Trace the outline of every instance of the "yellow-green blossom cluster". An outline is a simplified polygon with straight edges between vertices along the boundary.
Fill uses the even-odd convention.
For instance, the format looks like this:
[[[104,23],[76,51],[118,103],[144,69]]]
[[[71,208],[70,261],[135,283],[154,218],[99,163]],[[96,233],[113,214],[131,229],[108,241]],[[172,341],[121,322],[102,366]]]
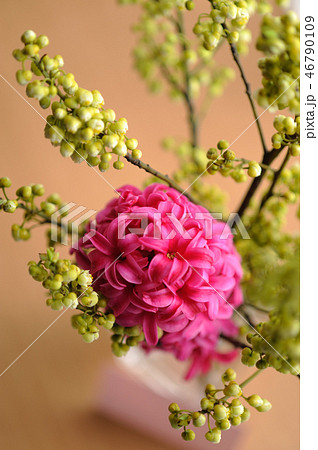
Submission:
[[[258,92],[257,98],[260,105],[266,107],[271,106],[271,110],[288,108],[292,112],[299,115],[299,89],[300,83],[299,79],[300,73],[300,29],[299,20],[295,12],[291,11],[281,16],[275,17],[271,15],[266,15],[263,19],[261,27],[261,34],[257,41],[256,47],[265,54],[265,57],[260,59],[258,64],[263,76],[262,82],[263,86]]]
[[[199,15],[198,21],[193,28],[193,32],[200,37],[202,47],[209,52],[215,50],[220,43],[223,37],[226,37],[230,43],[237,44],[237,50],[243,53],[247,53],[248,49],[248,44],[251,39],[250,31],[246,29],[250,16],[255,11],[257,3],[255,0],[214,0],[210,1],[211,7],[209,14],[205,13]]]
[[[190,2],[161,1],[155,2],[141,1],[142,13],[138,23],[133,29],[140,35],[134,53],[135,67],[145,81],[152,92],[160,92],[164,80],[168,83],[170,98],[177,99],[187,96],[191,98],[199,97],[201,93],[206,91],[212,98],[221,95],[227,81],[233,78],[233,71],[228,68],[216,67],[209,51],[197,43],[197,39],[190,40],[186,33],[183,21],[184,9],[189,9]]]
[[[286,145],[288,145],[289,152],[291,156],[300,156],[300,118],[298,115],[295,119],[289,116],[279,115],[274,118],[274,127],[277,131],[272,137],[273,148],[278,149]]]
[[[8,177],[2,177],[0,180],[0,188],[3,192],[4,198],[0,198],[0,210],[9,213],[14,213],[18,208],[24,210],[23,219],[21,225],[17,224],[12,224],[12,237],[17,241],[25,241],[30,238],[32,229],[43,224],[48,224],[52,222],[52,215],[65,206],[60,197],[57,193],[50,194],[46,199],[36,204],[37,198],[45,195],[45,190],[43,184],[36,184],[24,185],[17,189],[14,198],[10,199],[6,189],[10,187],[12,183]],[[60,242],[68,231],[68,229],[62,229],[60,223],[56,223],[58,230],[58,242]],[[64,217],[69,212],[65,211],[59,217]],[[51,237],[51,232],[49,229],[49,234]]]
[[[299,282],[299,252],[295,253],[294,258],[277,267],[274,273],[271,274],[271,278],[267,277],[263,284],[264,296],[271,296],[271,301],[275,306],[269,313],[269,317],[267,321],[262,322],[256,326],[257,333],[252,332],[247,335],[247,340],[253,349],[243,349],[242,354],[242,362],[246,364],[249,352],[253,351],[253,354],[259,355],[255,362],[257,367],[264,368],[270,366],[283,373],[290,373],[296,375],[299,373],[300,358],[300,327]]]
[[[247,181],[248,177],[255,178],[261,175],[262,169],[259,163],[255,161],[242,158],[236,158],[235,152],[229,149],[230,145],[228,141],[224,140],[220,140],[217,144],[217,148],[211,147],[207,153],[208,162],[206,168],[207,172],[212,175],[219,173],[225,177],[230,176],[237,182],[242,182]]]
[[[46,302],[53,310],[60,311],[64,308],[81,310],[82,313],[72,316],[72,325],[78,332],[86,343],[90,343],[99,338],[99,328],[101,327],[112,331],[112,351],[117,356],[122,356],[126,354],[129,348],[137,345],[145,339],[141,328],[137,326],[131,327],[123,327],[116,324],[114,315],[107,308],[107,302],[105,298],[93,289],[93,285],[94,281],[88,270],[84,270],[79,267],[68,259],[60,259],[59,253],[55,251],[53,247],[49,247],[46,253],[40,254],[39,262],[29,261],[29,272],[33,279],[42,283],[43,287],[48,291],[49,297]]]
[[[53,247],[47,249],[46,253],[40,254],[40,259],[38,263],[31,261],[29,264],[29,274],[37,281],[42,282],[44,288],[48,290],[50,297],[47,301],[47,305],[53,309],[59,311],[66,308],[76,309],[79,303],[87,307],[92,307],[97,305],[99,298],[97,293],[93,290],[92,285],[93,279],[87,270],[81,270],[78,266],[67,259],[60,259],[58,254]]]
[[[117,169],[122,169],[124,165],[122,159],[129,151],[134,159],[140,159],[142,154],[138,147],[138,140],[127,138],[128,124],[125,118],[116,119],[116,115],[113,109],[103,109],[104,99],[98,90],[89,90],[79,87],[72,73],[67,73],[62,70],[64,62],[60,54],[51,58],[47,53],[40,58],[39,51],[49,44],[48,38],[42,35],[37,37],[33,31],[29,30],[22,35],[21,41],[25,44],[23,49],[14,50],[13,56],[22,63],[22,69],[17,72],[16,76],[19,83],[26,86],[26,92],[27,96],[38,100],[41,107],[45,109],[51,107],[51,114],[47,118],[47,123],[45,127],[45,137],[51,141],[52,145],[60,147],[60,153],[65,157],[71,157],[74,162],[79,163],[85,160],[89,166],[98,166],[101,171],[106,171],[114,156],[113,166]],[[27,62],[31,63],[29,69],[25,68]],[[41,77],[32,81],[33,76]],[[53,101],[55,97],[59,97],[59,101]]]
[[[214,385],[210,384],[206,385],[205,391],[205,395],[200,402],[200,409],[196,411],[183,410],[175,403],[171,403],[168,408],[170,413],[169,418],[170,423],[173,428],[178,430],[183,428],[181,436],[185,441],[191,441],[195,439],[195,432],[187,426],[191,424],[197,428],[207,425],[208,430],[205,434],[205,438],[210,442],[218,444],[221,440],[222,432],[231,428],[231,426],[237,426],[246,421],[250,418],[250,410],[242,404],[241,399],[244,399],[248,405],[260,412],[265,412],[271,410],[271,405],[269,401],[256,394],[251,395],[247,397],[243,394],[243,388],[246,383],[239,384],[235,381],[236,377],[234,369],[228,368],[222,376],[223,388],[217,389]],[[210,424],[214,420],[214,426]]]

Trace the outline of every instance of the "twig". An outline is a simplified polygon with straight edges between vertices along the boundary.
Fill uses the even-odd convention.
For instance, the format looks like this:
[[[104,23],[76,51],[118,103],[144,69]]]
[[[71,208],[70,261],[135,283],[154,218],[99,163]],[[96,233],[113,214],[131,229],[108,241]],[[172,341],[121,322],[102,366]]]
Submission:
[[[266,173],[266,169],[264,169],[259,177],[254,178],[254,179],[249,188],[238,210],[238,214],[241,218],[250,201],[261,182]],[[280,153],[283,150],[284,146],[277,149],[273,149],[270,151],[264,154],[261,164],[263,164],[269,166]]]
[[[176,190],[188,198],[192,203],[199,204],[199,202],[193,198],[190,194],[186,193],[182,187],[177,184],[174,180],[167,175],[165,175],[153,168],[148,164],[143,162],[142,161],[137,159],[133,159],[131,155],[129,153],[124,157],[127,161],[141,169],[142,169],[163,181]]]
[[[229,43],[230,49],[234,60],[238,68],[246,90],[245,91],[252,109],[253,115],[256,122],[264,154],[268,152],[262,128],[259,117],[257,113],[255,104],[251,94],[250,84],[247,80],[242,66],[240,60],[237,50],[234,44]],[[221,24],[225,32],[229,32],[228,31],[226,24]]]
[[[260,212],[261,210],[269,198],[273,195],[273,191],[276,184],[280,176],[290,157],[290,155],[288,151],[279,169],[276,171],[274,176],[270,187],[268,191],[264,196],[261,202],[259,210]]]
[[[233,345],[238,348],[242,348],[242,349],[247,347],[250,348],[249,345],[243,343],[236,339],[226,335],[222,334],[220,334],[220,338],[227,341]]]
[[[191,144],[193,149],[198,146],[198,126],[197,121],[195,117],[195,108],[191,98],[190,91],[190,73],[186,59],[185,61],[184,59],[183,66],[185,82],[185,90],[181,91],[184,97],[186,105],[187,105],[189,122],[190,126],[191,134]],[[185,36],[185,32],[184,28],[182,12],[179,10],[177,11],[178,19],[174,21],[177,31],[181,36]],[[183,41],[182,46],[182,51],[185,52],[187,48],[185,41]]]

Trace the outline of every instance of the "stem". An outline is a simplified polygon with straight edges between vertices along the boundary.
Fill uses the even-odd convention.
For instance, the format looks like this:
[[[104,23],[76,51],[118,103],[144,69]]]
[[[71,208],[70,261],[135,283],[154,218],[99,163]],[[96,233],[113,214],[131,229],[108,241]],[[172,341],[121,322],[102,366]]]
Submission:
[[[225,334],[220,334],[220,337],[224,340],[228,341],[230,343],[235,347],[239,348],[243,348],[242,349],[247,347],[251,348],[249,346],[237,340],[236,339],[229,336],[223,335]]]
[[[260,184],[262,180],[266,173],[266,169],[264,169],[259,177],[254,178],[254,179],[249,188],[238,210],[238,214],[241,218],[250,201]],[[285,147],[281,147],[278,149],[272,149],[271,151],[264,154],[261,164],[263,164],[267,166],[269,166],[280,153],[283,149]]]
[[[262,128],[259,117],[257,113],[255,104],[251,94],[250,84],[247,80],[236,48],[233,43],[229,43],[231,52],[234,60],[238,68],[245,87],[245,91],[249,101],[258,130],[264,154],[268,152],[266,145],[264,136]],[[228,32],[228,29],[225,23],[222,26],[225,32]]]
[[[191,98],[190,89],[190,73],[186,59],[183,62],[183,66],[185,82],[185,89],[186,90],[182,91],[184,98],[188,111],[188,118],[190,126],[191,138],[191,144],[193,149],[198,146],[198,124],[195,115],[195,108]],[[178,20],[175,21],[175,25],[178,33],[182,36],[185,36],[183,17],[182,12],[178,9],[177,14]],[[187,49],[187,45],[183,40],[182,47],[182,52],[185,52]]]
[[[288,151],[279,169],[276,171],[274,176],[270,187],[268,191],[264,196],[261,202],[261,204],[259,210],[260,212],[261,210],[269,198],[273,195],[273,191],[276,184],[279,178],[281,173],[286,165],[290,157],[290,155]]]
[[[266,369],[258,369],[257,371],[253,373],[253,374],[240,384],[240,387],[243,388],[256,377],[259,373],[264,372],[262,371]]]
[[[136,159],[133,159],[131,155],[129,153],[124,157],[127,161],[141,169],[142,169],[163,181],[176,190],[188,198],[192,203],[199,204],[199,202],[193,198],[190,194],[186,193],[182,187],[177,184],[174,180],[167,175],[165,175],[153,168],[148,164],[145,163],[140,160]]]
[[[56,221],[52,221],[50,218],[40,211],[36,210],[33,210],[29,208],[25,205],[19,202],[18,207],[24,210],[32,216],[37,216],[42,218],[43,220],[44,218],[43,222],[40,223],[43,224],[53,224],[61,227],[62,225],[61,223]]]

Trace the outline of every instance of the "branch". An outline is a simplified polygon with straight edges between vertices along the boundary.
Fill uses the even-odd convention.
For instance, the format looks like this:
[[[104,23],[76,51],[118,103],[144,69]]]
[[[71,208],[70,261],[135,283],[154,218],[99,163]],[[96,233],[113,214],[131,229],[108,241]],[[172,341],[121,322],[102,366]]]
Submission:
[[[261,182],[266,173],[266,169],[262,170],[262,171],[260,176],[255,178],[254,179],[243,200],[239,208],[238,213],[239,217],[242,217],[250,201]],[[278,149],[273,149],[270,151],[265,153],[262,160],[261,164],[268,166],[273,162],[283,149],[285,147],[283,146]]]
[[[190,73],[186,59],[183,63],[183,68],[185,80],[185,88],[182,92],[188,111],[188,115],[191,132],[191,142],[192,148],[198,147],[198,125],[195,116],[195,108],[191,98],[190,91]],[[178,19],[174,21],[177,32],[182,36],[185,36],[184,26],[182,12],[179,10],[177,11]],[[184,52],[188,49],[184,40],[182,46],[182,51]]]
[[[187,197],[192,203],[196,204],[200,204],[198,201],[193,198],[190,194],[186,193],[182,187],[177,184],[174,180],[167,175],[165,175],[153,168],[148,164],[145,163],[140,160],[136,159],[133,159],[131,155],[129,154],[128,154],[124,157],[127,161],[141,169],[142,169],[163,181],[169,185],[171,187],[175,189],[183,195]]]
[[[261,210],[269,198],[273,195],[273,191],[276,184],[280,176],[290,157],[290,153],[288,151],[279,169],[276,171],[274,176],[270,187],[268,191],[264,196],[261,202],[259,210],[260,212]]]
[[[250,348],[249,345],[243,343],[237,340],[236,339],[226,335],[222,334],[220,334],[220,338],[227,341],[233,345],[233,346],[238,348],[242,348],[242,349],[247,347]]]
[[[237,50],[234,44],[229,43],[231,52],[234,60],[238,68],[245,87],[247,96],[252,109],[253,114],[258,130],[264,154],[268,152],[266,145],[264,136],[259,117],[257,113],[255,104],[253,100],[249,82],[247,80],[242,66],[240,60]],[[221,25],[227,34],[228,29],[225,23]]]

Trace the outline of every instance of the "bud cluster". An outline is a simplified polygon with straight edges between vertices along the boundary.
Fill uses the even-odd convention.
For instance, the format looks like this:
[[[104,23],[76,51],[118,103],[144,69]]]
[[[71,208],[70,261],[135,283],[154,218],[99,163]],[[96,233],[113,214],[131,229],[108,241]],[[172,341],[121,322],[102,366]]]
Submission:
[[[195,427],[202,427],[207,424],[209,429],[205,434],[205,438],[209,441],[218,444],[221,440],[222,431],[226,431],[233,426],[237,426],[246,421],[250,418],[250,411],[242,404],[241,399],[243,399],[252,407],[261,412],[265,412],[271,410],[271,404],[266,400],[255,394],[245,397],[242,391],[244,382],[241,386],[235,381],[236,377],[236,373],[233,369],[229,368],[222,375],[223,388],[217,390],[214,385],[208,384],[205,389],[205,395],[200,402],[201,410],[195,411],[181,410],[177,403],[171,403],[168,408],[170,413],[169,420],[172,427],[177,430],[183,428],[181,436],[185,441],[191,441],[195,439],[195,432],[187,427],[191,424]],[[214,427],[210,425],[212,420],[214,421]]]
[[[230,176],[237,182],[243,182],[247,180],[248,176],[252,178],[260,176],[262,171],[261,166],[255,161],[250,161],[243,158],[236,158],[236,155],[234,151],[227,149],[230,145],[228,141],[224,140],[220,140],[217,145],[217,148],[210,148],[207,153],[207,157],[209,160],[206,169],[209,174],[213,175],[219,173],[225,177]]]
[[[272,137],[273,148],[278,149],[287,145],[288,145],[289,154],[295,157],[300,155],[300,117],[298,116],[294,119],[289,116],[279,115],[274,118],[274,127],[277,131]]]
[[[209,14],[201,14],[198,21],[193,28],[193,33],[200,37],[203,48],[208,51],[212,51],[216,49],[223,37],[227,38],[229,42],[237,44],[237,50],[242,53],[247,53],[248,49],[248,44],[251,39],[250,31],[245,29],[250,17],[255,10],[256,2],[248,0],[240,0],[236,1],[226,0],[215,0],[211,2],[211,10]]]
[[[256,47],[265,54],[265,57],[260,59],[258,64],[263,76],[262,82],[263,86],[258,92],[258,101],[261,106],[266,107],[274,103],[271,107],[272,110],[289,108],[292,113],[299,114],[300,106],[300,83],[299,79],[300,71],[300,25],[296,12],[290,11],[282,16],[275,17],[269,14],[264,17],[261,27],[261,34],[257,42]]]
[[[262,287],[266,296],[271,296],[271,300],[275,306],[268,314],[268,320],[258,324],[256,328],[257,333],[248,333],[247,340],[253,349],[245,348],[242,352],[242,362],[247,365],[251,366],[255,364],[259,368],[264,368],[270,366],[283,373],[290,373],[296,375],[299,373],[300,352],[300,325],[299,321],[300,317],[299,292],[299,252],[296,251],[294,258],[276,268],[275,273],[271,274],[271,279],[267,278]]]
[[[14,213],[17,208],[22,209],[24,212],[22,223],[21,225],[17,224],[12,224],[12,237],[17,241],[27,241],[31,236],[31,230],[36,227],[45,224],[51,223],[51,216],[65,205],[57,193],[50,194],[44,201],[41,201],[39,205],[36,205],[37,197],[41,197],[45,194],[45,190],[43,184],[32,184],[22,186],[16,190],[14,199],[9,199],[6,189],[10,187],[12,183],[8,177],[2,177],[0,180],[0,188],[3,192],[5,198],[0,198],[0,210],[9,213]],[[68,231],[60,228],[58,235],[62,240],[62,234]],[[60,215],[63,217],[67,214],[67,211]]]
[[[74,162],[79,163],[86,161],[89,166],[98,166],[101,171],[106,171],[111,161],[115,155],[113,166],[117,169],[122,169],[124,165],[122,159],[129,151],[134,159],[140,159],[142,154],[138,147],[138,140],[127,138],[128,123],[125,118],[116,119],[116,113],[111,109],[103,109],[104,99],[98,90],[89,90],[79,87],[72,73],[65,73],[62,69],[64,62],[61,56],[57,55],[52,58],[46,54],[40,57],[39,50],[49,44],[48,38],[42,35],[37,37],[33,31],[29,30],[22,35],[21,40],[25,45],[23,49],[14,50],[13,55],[22,65],[23,69],[19,70],[16,75],[19,84],[26,85],[26,92],[27,96],[38,100],[40,105],[44,109],[51,107],[52,114],[47,117],[47,123],[45,127],[45,137],[49,139],[53,146],[59,146],[62,156],[71,157]],[[30,70],[25,70],[25,65],[28,60],[30,64]],[[55,96],[59,96],[59,101],[53,101]],[[36,79],[32,81],[33,76],[41,77]]]

